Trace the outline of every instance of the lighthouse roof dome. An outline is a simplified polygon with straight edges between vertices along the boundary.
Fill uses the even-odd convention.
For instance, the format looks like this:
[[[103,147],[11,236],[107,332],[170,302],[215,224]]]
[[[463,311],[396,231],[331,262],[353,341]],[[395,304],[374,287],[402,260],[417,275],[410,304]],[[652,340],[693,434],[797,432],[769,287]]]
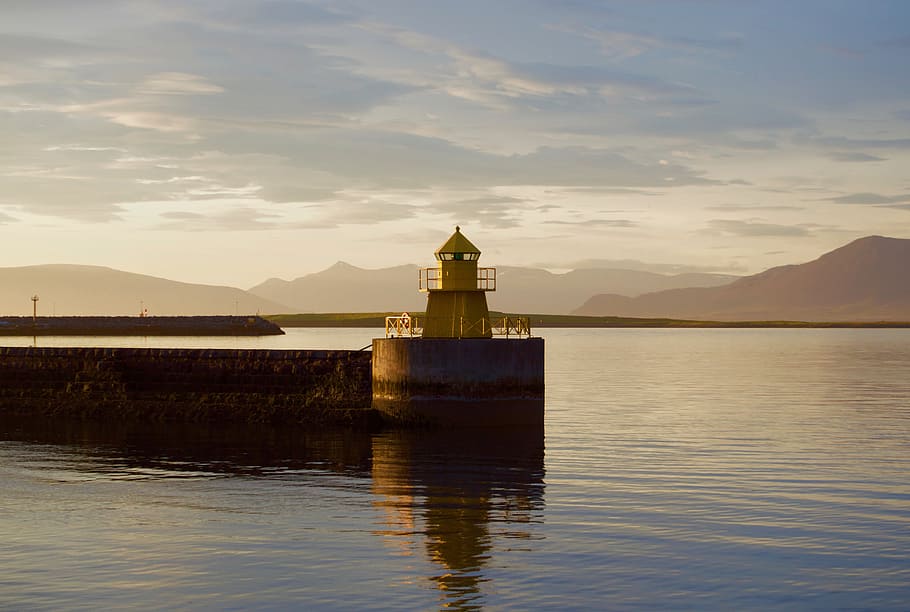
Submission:
[[[439,260],[441,255],[446,254],[470,254],[474,256],[470,259],[475,259],[480,256],[481,251],[460,232],[460,227],[456,226],[455,232],[450,236],[446,242],[435,251],[435,254]]]

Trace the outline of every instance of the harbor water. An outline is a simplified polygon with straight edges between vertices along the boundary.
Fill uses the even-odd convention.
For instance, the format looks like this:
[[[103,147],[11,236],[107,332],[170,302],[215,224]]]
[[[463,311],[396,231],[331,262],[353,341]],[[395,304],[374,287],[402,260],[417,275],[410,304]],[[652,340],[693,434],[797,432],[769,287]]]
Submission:
[[[910,330],[864,329],[537,329],[546,340],[546,421],[544,429],[409,431],[308,430],[106,423],[0,421],[0,610],[177,609],[520,609],[904,610],[910,601]],[[376,329],[290,329],[285,337],[248,338],[3,338],[3,345],[357,349],[368,345]]]

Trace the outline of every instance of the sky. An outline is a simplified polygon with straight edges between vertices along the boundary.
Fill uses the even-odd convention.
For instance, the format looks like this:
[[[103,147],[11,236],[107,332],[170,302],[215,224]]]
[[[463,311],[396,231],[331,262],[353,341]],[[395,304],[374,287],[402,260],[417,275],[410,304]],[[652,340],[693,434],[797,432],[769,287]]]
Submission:
[[[807,260],[868,234],[910,238],[910,7],[904,0],[701,0],[482,0],[344,0],[329,2],[285,0],[0,0],[0,267],[61,263],[105,266],[177,280],[249,288],[271,277],[291,279],[326,268],[339,260],[365,268],[432,263],[432,253],[458,225],[483,253],[480,264],[536,266],[558,271],[590,266],[631,267],[666,272],[703,271],[744,274]]]

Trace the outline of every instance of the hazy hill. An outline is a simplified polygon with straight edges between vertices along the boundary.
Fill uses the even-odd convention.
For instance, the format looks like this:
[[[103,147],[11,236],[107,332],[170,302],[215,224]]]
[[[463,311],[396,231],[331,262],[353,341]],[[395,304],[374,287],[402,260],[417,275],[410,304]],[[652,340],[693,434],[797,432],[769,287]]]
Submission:
[[[502,266],[497,268],[497,291],[487,295],[490,308],[502,311],[564,314],[595,293],[608,292],[631,295],[677,287],[714,286],[730,282],[738,277],[710,274],[686,274],[671,276],[639,271],[592,269],[556,274],[540,269]],[[372,270],[363,269],[340,262],[325,270],[290,281],[273,278],[249,290],[252,294],[293,306],[296,312],[375,312],[403,310],[424,310],[426,297],[417,291],[418,267],[411,265]]]
[[[418,266],[408,265],[372,270],[362,269],[340,261],[328,269],[289,281],[273,278],[250,289],[249,293],[267,299],[287,304],[292,308],[286,312],[374,312],[397,311],[421,311],[425,308],[426,297],[418,292]]]
[[[910,240],[872,236],[857,240],[807,263],[777,267],[721,287],[664,291],[633,297],[617,295],[595,295],[573,314],[725,320],[784,320],[833,321],[910,320]]]
[[[522,312],[548,314],[567,314],[580,303],[596,293],[608,292],[628,296],[636,296],[644,293],[684,287],[712,287],[730,283],[739,277],[716,274],[691,274],[669,275],[640,271],[612,269],[580,269],[561,274],[551,273],[545,270],[505,266],[497,268],[497,291],[488,296],[490,307],[504,312]]]
[[[40,265],[14,268],[0,268],[0,315],[32,315],[31,295],[39,295],[38,310],[39,315],[138,315],[142,303],[148,310],[150,315],[196,315],[272,313],[288,312],[288,307],[231,287],[183,283],[150,276],[125,272],[104,267],[71,265]]]

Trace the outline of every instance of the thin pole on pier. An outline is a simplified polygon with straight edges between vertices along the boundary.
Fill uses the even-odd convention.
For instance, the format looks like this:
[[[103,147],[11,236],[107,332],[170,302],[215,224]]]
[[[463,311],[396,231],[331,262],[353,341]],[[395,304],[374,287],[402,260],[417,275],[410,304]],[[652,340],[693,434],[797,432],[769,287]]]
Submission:
[[[37,303],[39,300],[39,296],[36,294],[31,297],[33,304],[33,325],[37,325]]]

